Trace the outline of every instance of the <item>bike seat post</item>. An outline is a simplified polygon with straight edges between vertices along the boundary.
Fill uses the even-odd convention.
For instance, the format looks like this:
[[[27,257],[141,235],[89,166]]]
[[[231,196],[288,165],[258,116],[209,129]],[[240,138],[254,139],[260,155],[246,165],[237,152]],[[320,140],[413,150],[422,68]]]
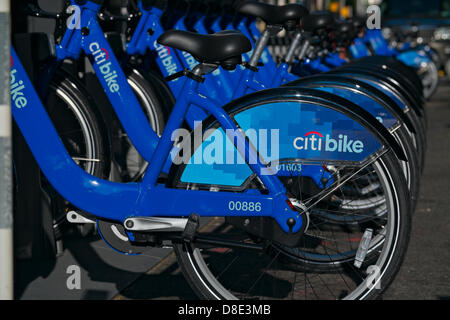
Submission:
[[[298,54],[298,59],[299,61],[303,61],[305,58],[309,48],[310,48],[310,40],[306,38],[302,45],[300,51],[299,56]]]
[[[267,27],[257,42],[252,56],[248,64],[252,69],[257,67],[259,60],[268,44],[271,37],[274,37],[284,29],[288,31],[296,30],[302,18],[308,15],[309,12],[306,7],[299,4],[292,3],[281,6],[264,3],[252,0],[248,0],[239,3],[236,7],[238,13],[259,18],[266,23]],[[297,41],[299,41],[302,35],[298,35]],[[291,60],[294,54],[291,51],[290,56]]]
[[[192,72],[195,76],[202,77],[213,72],[220,67],[219,66],[219,65],[208,63],[199,63],[192,71]]]
[[[295,58],[295,53],[297,49],[300,45],[303,37],[301,30],[298,28],[297,29],[294,36],[294,37],[286,55],[285,60],[285,61],[287,64],[291,64],[294,62]]]
[[[251,58],[249,62],[249,66],[256,68],[261,57],[271,38],[275,36],[283,30],[283,27],[279,25],[268,25],[258,40],[256,44]]]

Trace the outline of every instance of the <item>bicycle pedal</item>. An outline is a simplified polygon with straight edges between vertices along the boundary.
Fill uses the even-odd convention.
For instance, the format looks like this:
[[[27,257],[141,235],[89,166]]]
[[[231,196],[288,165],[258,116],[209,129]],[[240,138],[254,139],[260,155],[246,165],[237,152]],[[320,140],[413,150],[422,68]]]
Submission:
[[[193,241],[196,235],[200,222],[200,216],[194,213],[189,216],[188,221],[182,235],[184,241],[189,243]]]

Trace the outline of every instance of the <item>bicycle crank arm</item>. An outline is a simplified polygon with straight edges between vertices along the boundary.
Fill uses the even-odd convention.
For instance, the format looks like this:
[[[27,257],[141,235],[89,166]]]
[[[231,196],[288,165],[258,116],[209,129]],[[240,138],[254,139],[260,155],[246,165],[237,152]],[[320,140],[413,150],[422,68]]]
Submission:
[[[124,225],[127,231],[140,232],[182,232],[185,230],[188,220],[183,218],[165,218],[143,217],[138,217],[134,218],[130,218],[125,221]]]

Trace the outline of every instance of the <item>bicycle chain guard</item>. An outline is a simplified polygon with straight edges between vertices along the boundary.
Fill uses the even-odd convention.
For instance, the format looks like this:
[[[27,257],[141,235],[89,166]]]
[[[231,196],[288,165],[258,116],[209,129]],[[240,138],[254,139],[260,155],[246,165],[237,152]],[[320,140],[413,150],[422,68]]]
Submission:
[[[138,255],[142,254],[150,249],[151,247],[143,245],[133,244],[130,240],[126,232],[124,227],[120,224],[102,220],[97,220],[97,224],[98,230],[102,238],[106,244],[116,251],[123,254],[128,255]]]

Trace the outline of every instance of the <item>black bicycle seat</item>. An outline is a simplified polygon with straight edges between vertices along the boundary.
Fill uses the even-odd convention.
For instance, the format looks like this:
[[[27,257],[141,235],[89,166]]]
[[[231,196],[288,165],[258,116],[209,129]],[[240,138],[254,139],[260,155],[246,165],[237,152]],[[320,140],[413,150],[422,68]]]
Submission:
[[[299,21],[310,13],[307,8],[299,4],[288,4],[283,6],[279,6],[262,3],[255,1],[245,1],[238,4],[236,9],[239,13],[252,16],[259,17],[269,25],[283,25],[290,21],[301,22]]]
[[[302,26],[305,31],[310,32],[314,32],[320,29],[331,29],[335,24],[335,20],[332,14],[328,12],[315,12],[305,17],[302,21]]]
[[[337,33],[348,34],[352,33],[354,31],[354,27],[352,23],[347,21],[342,21],[337,24],[335,30]]]
[[[251,42],[241,33],[237,31],[227,30],[208,35],[199,34],[186,31],[176,30],[170,30],[161,35],[157,42],[162,45],[175,48],[189,53],[197,60],[202,63],[208,63],[220,65],[227,69],[234,69],[236,65],[242,63],[242,54],[252,50]]]
[[[335,38],[339,43],[339,45],[345,45],[346,42],[351,41],[352,41],[357,34],[356,30],[353,25],[354,24],[350,21],[338,21],[334,27],[334,32]]]

